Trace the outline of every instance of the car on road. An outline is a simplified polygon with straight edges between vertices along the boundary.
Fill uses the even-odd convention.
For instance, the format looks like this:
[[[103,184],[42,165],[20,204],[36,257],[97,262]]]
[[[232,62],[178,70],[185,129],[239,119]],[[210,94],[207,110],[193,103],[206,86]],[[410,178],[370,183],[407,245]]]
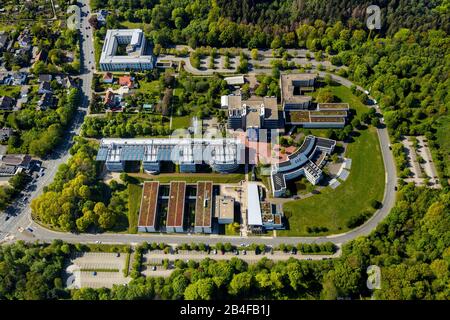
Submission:
[[[391,149],[392,151],[392,147],[391,144],[388,145],[390,151]]]
[[[96,244],[100,244],[101,242],[97,240],[98,241],[95,241]]]
[[[9,217],[11,216],[7,215],[6,214],[5,221],[7,221],[11,218]]]

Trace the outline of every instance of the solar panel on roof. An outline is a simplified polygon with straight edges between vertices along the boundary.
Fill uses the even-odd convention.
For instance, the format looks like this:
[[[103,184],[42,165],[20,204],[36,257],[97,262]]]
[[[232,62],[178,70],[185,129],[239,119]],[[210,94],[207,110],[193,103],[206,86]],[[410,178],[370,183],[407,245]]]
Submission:
[[[100,147],[97,154],[96,160],[99,161],[106,161],[107,157],[108,149],[104,147]]]
[[[138,161],[143,160],[144,156],[145,148],[144,146],[139,146],[135,145],[133,146],[124,146],[122,147],[121,158],[122,161]]]

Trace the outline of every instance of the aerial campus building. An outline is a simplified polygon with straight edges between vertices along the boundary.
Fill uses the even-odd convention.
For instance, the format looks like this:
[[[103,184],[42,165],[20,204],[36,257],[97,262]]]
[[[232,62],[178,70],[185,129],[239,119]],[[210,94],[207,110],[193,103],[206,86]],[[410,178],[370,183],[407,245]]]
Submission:
[[[322,177],[322,172],[321,167],[323,166],[326,156],[332,153],[336,144],[336,141],[330,139],[320,138],[310,135],[305,138],[305,139],[302,145],[293,153],[280,163],[273,164],[271,168],[271,183],[273,195],[275,197],[283,196],[287,189],[286,182],[303,175],[314,185],[318,183]]]
[[[139,70],[139,71],[152,69],[154,66],[154,60],[152,55],[147,53],[147,46],[145,37],[143,31],[140,29],[113,29],[107,31],[102,50],[100,60],[100,67],[102,71],[116,71]],[[125,52],[119,52],[120,46],[126,46]]]
[[[312,96],[305,94],[314,91],[318,77],[316,74],[300,73],[302,74],[281,74],[280,79],[281,102],[282,110],[278,111],[277,101],[277,97],[265,97],[251,96],[248,100],[243,100],[241,94],[235,94],[225,95],[221,97],[221,108],[228,108],[228,128],[236,130],[241,129],[248,131],[249,140],[259,140],[259,129],[283,129],[285,125],[300,126],[307,128],[344,128],[349,109],[349,103],[320,103],[316,104],[312,102]]]
[[[285,123],[289,125],[299,125],[306,128],[344,128],[349,109],[348,103],[318,103],[317,107],[313,108],[311,96],[304,95],[304,93],[314,91],[314,86],[319,76],[312,74],[282,74],[280,78],[281,102],[284,114]]]
[[[161,184],[156,181],[144,182],[138,224],[138,232],[158,232],[179,233],[188,231],[192,223],[194,233],[212,233],[213,204],[213,183],[208,181],[200,181],[195,184],[189,185],[189,187],[195,189],[195,193],[189,195],[187,191],[188,184],[184,181],[173,181],[168,184]],[[193,221],[188,213],[187,204],[190,202],[196,202]],[[168,192],[163,192],[162,189],[168,187]]]
[[[281,127],[276,97],[263,97],[253,96],[246,100],[242,100],[242,95],[239,94],[235,95],[221,96],[221,108],[228,108],[228,128],[233,129],[255,129],[256,133],[260,128],[271,129],[276,129]]]
[[[124,170],[126,162],[142,162],[144,171],[151,174],[160,173],[161,163],[165,161],[170,161],[179,164],[180,172],[196,172],[196,165],[204,163],[210,165],[214,171],[224,173],[232,172],[238,169],[240,164],[244,163],[245,155],[245,146],[239,139],[231,138],[207,139],[193,138],[165,138],[153,139],[102,139],[101,144],[96,159],[98,161],[104,161],[109,171],[120,172]]]

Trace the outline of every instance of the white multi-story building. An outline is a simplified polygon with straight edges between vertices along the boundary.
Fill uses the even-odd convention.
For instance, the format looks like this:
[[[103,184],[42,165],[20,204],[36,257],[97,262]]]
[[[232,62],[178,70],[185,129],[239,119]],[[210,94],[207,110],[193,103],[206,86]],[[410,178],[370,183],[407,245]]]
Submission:
[[[100,70],[107,71],[148,70],[154,68],[154,61],[153,56],[146,53],[146,40],[143,31],[140,29],[114,29],[109,31],[108,29],[104,42],[100,59]],[[119,46],[126,45],[126,55],[117,55]]]

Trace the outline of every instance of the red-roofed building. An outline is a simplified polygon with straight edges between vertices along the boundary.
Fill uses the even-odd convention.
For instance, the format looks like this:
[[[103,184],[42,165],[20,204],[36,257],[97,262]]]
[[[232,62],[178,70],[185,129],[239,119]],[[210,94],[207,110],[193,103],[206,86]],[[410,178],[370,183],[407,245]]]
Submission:
[[[109,106],[113,104],[114,104],[114,93],[111,91],[107,91],[105,95],[104,102],[105,105]]]
[[[133,86],[133,82],[131,77],[129,76],[121,76],[123,77],[119,77],[119,85],[123,86],[127,86],[128,88],[132,88]]]
[[[113,74],[109,72],[108,72],[103,75],[103,83],[109,83],[109,84],[113,83]]]

